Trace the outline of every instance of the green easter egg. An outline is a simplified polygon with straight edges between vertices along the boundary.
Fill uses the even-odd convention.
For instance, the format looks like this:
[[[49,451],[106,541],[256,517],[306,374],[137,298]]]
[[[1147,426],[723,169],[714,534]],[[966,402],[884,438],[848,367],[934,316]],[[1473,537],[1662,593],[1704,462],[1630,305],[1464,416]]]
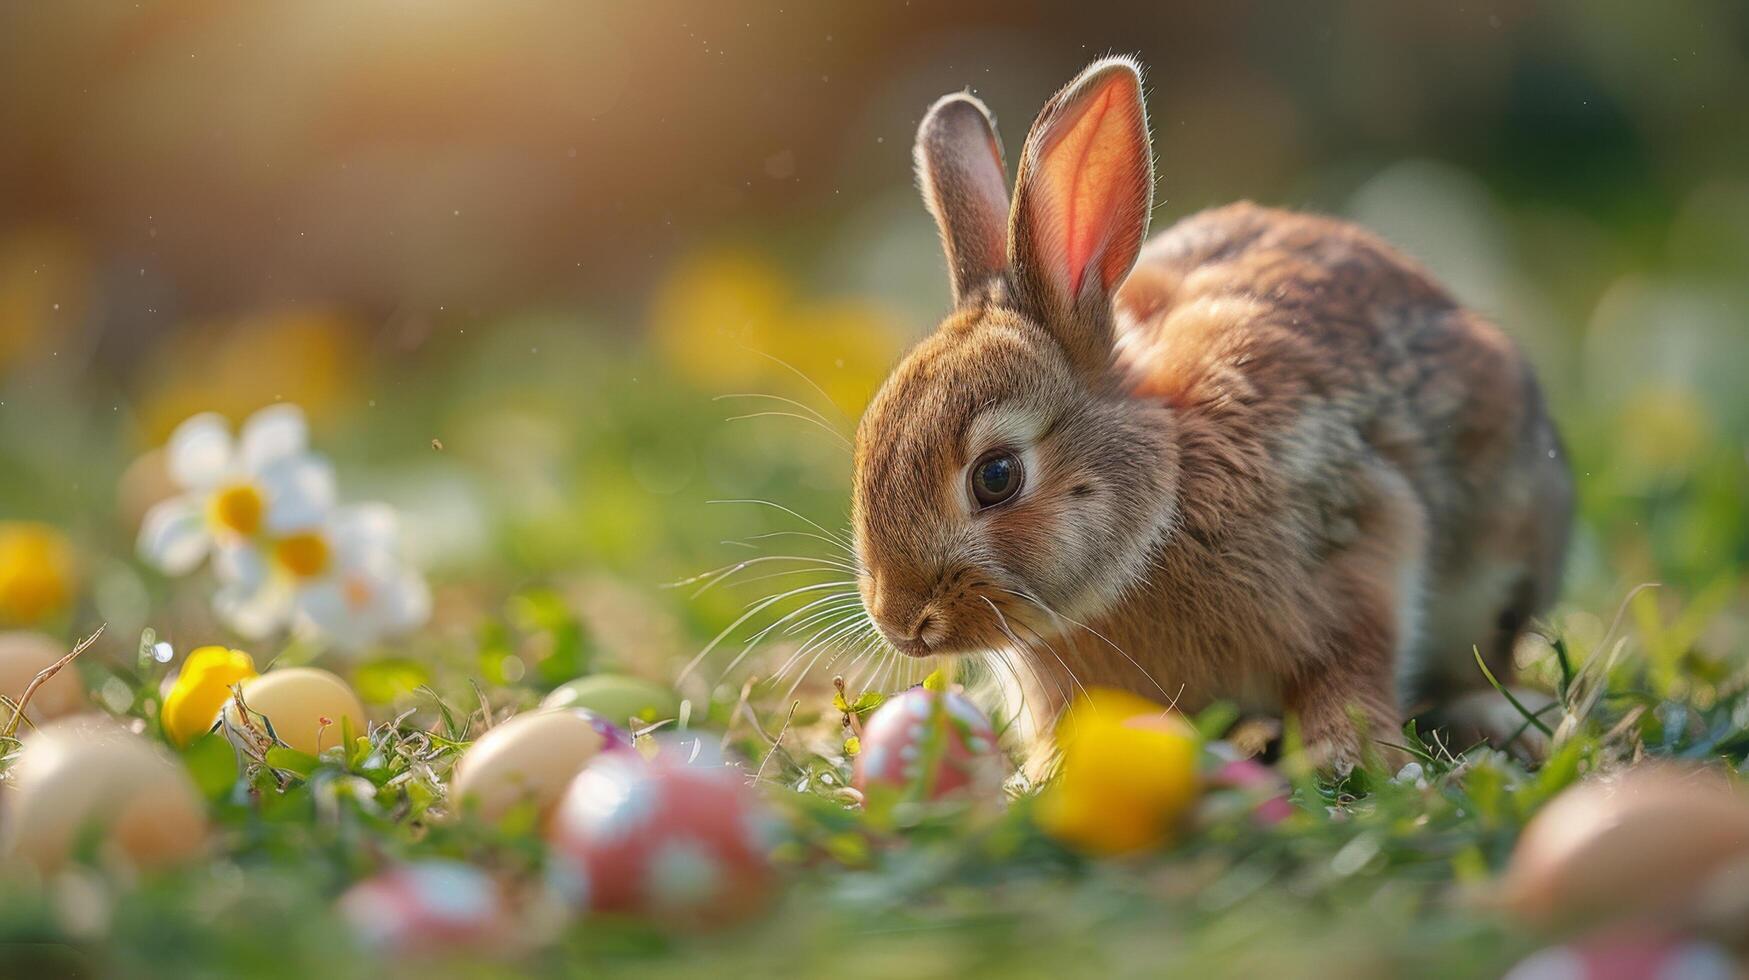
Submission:
[[[597,674],[572,680],[558,686],[543,699],[542,706],[550,708],[572,707],[588,709],[619,725],[634,724],[674,718],[678,712],[678,697],[669,688],[637,678],[611,674]]]

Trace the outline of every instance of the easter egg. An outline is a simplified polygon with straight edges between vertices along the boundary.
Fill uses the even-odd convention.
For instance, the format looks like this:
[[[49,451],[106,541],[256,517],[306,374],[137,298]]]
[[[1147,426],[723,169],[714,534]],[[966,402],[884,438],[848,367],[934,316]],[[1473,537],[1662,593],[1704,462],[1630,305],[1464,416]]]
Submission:
[[[888,699],[872,715],[862,730],[860,751],[854,762],[853,785],[865,794],[877,786],[919,794],[927,800],[958,795],[991,796],[998,791],[1003,774],[994,731],[987,717],[969,700],[959,693],[917,687]]]
[[[1291,816],[1294,810],[1289,798],[1289,783],[1278,772],[1254,758],[1238,756],[1229,744],[1217,741],[1206,748],[1219,760],[1205,782],[1210,789],[1230,791],[1242,798],[1253,822],[1261,826],[1271,826]]]
[[[70,650],[47,635],[26,631],[0,632],[0,691],[15,705],[38,673],[66,655]],[[38,687],[25,710],[25,717],[36,724],[79,711],[87,706],[86,694],[75,665],[69,663]],[[0,725],[11,719],[10,708],[0,708]]]
[[[548,875],[555,890],[579,909],[646,916],[663,923],[718,924],[743,917],[760,909],[772,890],[774,876],[768,860],[772,824],[740,771],[726,766],[688,762],[686,752],[671,746],[649,761],[633,752],[601,753],[570,783],[555,812],[547,833],[551,846]]]
[[[1682,914],[1700,900],[1713,873],[1749,857],[1749,796],[1734,788],[1718,773],[1657,764],[1646,764],[1587,780],[1565,790],[1533,818],[1520,837],[1499,890],[1504,906],[1534,925],[1546,927],[1603,920],[1639,913]]]
[[[357,696],[343,679],[328,671],[306,667],[278,668],[241,682],[245,703],[250,710],[266,716],[278,738],[294,749],[313,755],[341,743],[344,720],[356,737],[365,733],[367,716]]]
[[[1687,980],[1731,980],[1741,975],[1729,954],[1721,947],[1712,943],[1653,933],[1629,932],[1601,935],[1574,943],[1545,949],[1521,961],[1505,975],[1504,980]]]
[[[678,700],[672,689],[638,678],[612,674],[597,674],[571,680],[556,687],[543,699],[542,707],[557,708],[574,707],[588,709],[604,717],[615,724],[624,725],[674,718],[678,713]]]
[[[506,899],[496,881],[481,869],[458,861],[433,859],[392,868],[351,886],[338,901],[337,910],[361,944],[380,952],[403,955],[467,947],[493,946],[504,941],[511,932]]]
[[[83,715],[45,725],[29,738],[11,771],[1,850],[48,872],[62,866],[90,828],[99,828],[99,858],[141,868],[163,867],[196,854],[204,844],[207,828],[204,803],[191,777],[173,758],[153,744],[114,723],[102,726]]]
[[[1202,781],[1198,768],[1200,743],[1193,725],[1163,706],[1127,692],[1095,687],[1076,701],[1056,726],[1054,740],[1060,756],[1057,776],[1040,796],[1034,813],[1041,829],[1062,843],[1083,852],[1100,855],[1127,854],[1158,847],[1168,841],[1197,800]]]
[[[631,737],[600,716],[583,709],[542,709],[510,718],[487,731],[467,748],[455,766],[450,791],[453,812],[472,812],[488,822],[498,821],[517,804],[530,803],[543,822],[573,777],[599,753],[605,750],[630,751]]]

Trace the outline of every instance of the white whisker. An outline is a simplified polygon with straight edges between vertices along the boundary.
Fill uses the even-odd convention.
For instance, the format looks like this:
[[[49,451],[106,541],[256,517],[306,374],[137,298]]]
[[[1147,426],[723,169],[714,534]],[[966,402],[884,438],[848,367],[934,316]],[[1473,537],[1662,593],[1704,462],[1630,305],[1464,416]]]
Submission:
[[[732,672],[757,646],[760,641],[772,631],[790,620],[822,604],[852,598],[854,594],[838,593],[813,600],[779,618],[761,629],[750,637],[743,648],[719,675],[719,680]],[[834,612],[842,612],[842,610],[828,610],[824,615],[830,615]]]
[[[832,437],[836,440],[840,448],[848,452],[853,450],[853,444],[838,431],[811,417],[792,412],[770,410],[726,417],[725,421],[730,422],[772,417],[790,418],[809,423]]]
[[[1056,612],[1041,601],[1026,593],[1004,588],[1003,590],[1035,605],[1054,619],[1061,619],[1084,630],[1103,642],[1127,661],[1150,682],[1168,703],[1175,703],[1175,698],[1167,692],[1157,679],[1129,654],[1109,639],[1091,627],[1072,618]]]
[[[803,522],[817,531],[847,548],[851,545],[850,541],[837,537],[832,531],[788,507],[771,501],[754,498],[725,499],[709,500],[706,504],[751,504],[769,507],[780,511]]]
[[[765,393],[748,392],[722,394],[714,397],[712,401],[722,401],[740,399],[763,399],[777,402],[791,406],[807,413],[821,424],[830,427],[835,434],[844,435],[824,414],[800,401],[783,396]]]
[[[677,682],[684,679],[732,632],[758,613],[778,602],[796,595],[840,586],[827,583],[802,586],[759,601],[720,632],[690,661],[677,678]]]
[[[824,389],[808,375],[792,364],[776,356],[760,350],[742,345],[743,349],[774,362],[794,374],[821,396],[824,401],[835,412],[850,422],[849,416],[844,412]]]

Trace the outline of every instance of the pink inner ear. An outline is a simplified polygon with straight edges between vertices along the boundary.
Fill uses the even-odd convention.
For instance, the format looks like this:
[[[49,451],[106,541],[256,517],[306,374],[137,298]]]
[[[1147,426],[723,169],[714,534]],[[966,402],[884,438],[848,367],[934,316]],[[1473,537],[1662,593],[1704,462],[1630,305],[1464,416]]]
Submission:
[[[1079,295],[1089,266],[1099,261],[1102,286],[1110,291],[1127,269],[1129,257],[1106,249],[1120,220],[1133,220],[1136,170],[1140,164],[1138,105],[1128,95],[1133,83],[1127,77],[1117,76],[1086,99],[1047,147],[1040,161],[1041,216],[1055,227],[1037,229],[1057,242],[1070,297]]]

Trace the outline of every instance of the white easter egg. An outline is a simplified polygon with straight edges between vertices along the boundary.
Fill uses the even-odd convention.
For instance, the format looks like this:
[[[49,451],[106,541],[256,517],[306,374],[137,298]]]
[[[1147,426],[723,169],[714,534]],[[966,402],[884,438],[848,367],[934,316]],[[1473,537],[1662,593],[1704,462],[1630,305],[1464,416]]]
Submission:
[[[541,709],[512,717],[487,731],[467,748],[455,767],[450,788],[451,812],[470,812],[489,822],[496,822],[518,804],[532,804],[543,823],[573,777],[603,749],[630,751],[630,738],[594,714],[578,709]]]
[[[115,724],[97,725],[84,718],[46,724],[27,741],[12,771],[0,848],[10,857],[27,861],[46,871],[60,867],[91,827],[99,828],[99,857],[142,868],[163,866],[191,856],[203,847],[207,830],[206,808],[190,775],[165,750]]]
[[[70,648],[44,634],[26,631],[0,632],[0,693],[16,704],[37,674],[67,654]],[[82,710],[89,704],[75,664],[68,664],[39,686],[26,707],[25,717],[37,724]],[[0,714],[0,725],[10,719],[10,708]]]

